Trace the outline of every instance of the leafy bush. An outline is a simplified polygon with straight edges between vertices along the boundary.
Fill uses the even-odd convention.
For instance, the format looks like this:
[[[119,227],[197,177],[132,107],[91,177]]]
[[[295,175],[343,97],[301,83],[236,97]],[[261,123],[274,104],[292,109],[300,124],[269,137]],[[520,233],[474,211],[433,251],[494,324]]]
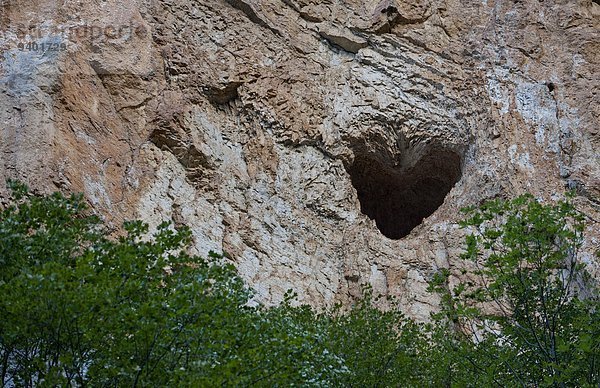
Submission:
[[[80,196],[65,197],[57,193],[47,197],[32,196],[24,185],[12,182],[14,203],[0,214],[0,335],[0,376],[3,386],[128,385],[268,385],[319,384],[344,372],[343,361],[323,348],[312,311],[287,307],[272,309],[249,306],[251,295],[231,265],[224,263],[221,256],[213,254],[208,260],[186,254],[184,249],[190,241],[190,231],[185,228],[175,230],[167,224],[161,225],[155,234],[147,238],[148,227],[138,221],[125,224],[126,234],[118,239],[109,239],[98,218],[88,215]]]
[[[523,195],[511,201],[491,201],[479,208],[464,209],[468,217],[461,225],[470,231],[466,239],[466,251],[461,257],[467,264],[463,274],[464,280],[450,290],[448,286],[449,271],[441,271],[431,284],[431,289],[442,295],[443,311],[437,318],[451,336],[447,336],[446,346],[454,349],[461,370],[474,376],[487,385],[556,386],[597,386],[600,382],[600,316],[597,286],[580,261],[579,252],[582,243],[583,217],[568,200],[552,205],[544,205],[530,195]]]
[[[80,196],[34,196],[21,183],[11,182],[12,201],[0,214],[0,377],[2,386],[366,386],[598,386],[600,382],[600,314],[597,289],[577,255],[582,242],[583,218],[568,201],[546,206],[527,195],[511,201],[496,201],[466,211],[468,218],[461,224],[468,232],[465,252],[458,262],[464,264],[461,283],[451,287],[449,269],[435,274],[429,288],[441,296],[442,308],[427,325],[418,324],[402,315],[397,307],[384,312],[374,307],[375,298],[367,288],[363,298],[347,311],[340,306],[319,313],[306,306],[292,307],[294,296],[290,293],[279,307],[267,308],[251,303],[253,295],[223,256],[211,253],[206,259],[185,253],[191,241],[190,229],[163,224],[150,236],[146,225],[138,221],[126,223],[122,237],[111,237],[97,217],[90,215]]]
[[[373,306],[376,301],[370,289],[366,287],[362,298],[348,311],[344,311],[340,305],[323,315],[327,322],[328,347],[344,360],[349,373],[336,380],[335,385],[347,387],[394,386],[420,386],[424,376],[428,373],[426,361],[423,357],[428,346],[428,340],[425,334],[424,327],[405,317],[391,300],[393,308],[385,312]]]

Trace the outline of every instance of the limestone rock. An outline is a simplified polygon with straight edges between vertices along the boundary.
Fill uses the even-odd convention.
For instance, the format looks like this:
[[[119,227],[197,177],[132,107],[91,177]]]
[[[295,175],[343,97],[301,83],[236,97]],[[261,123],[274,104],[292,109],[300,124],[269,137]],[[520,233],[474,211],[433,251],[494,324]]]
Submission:
[[[360,49],[369,46],[366,40],[353,34],[348,28],[340,28],[329,23],[322,23],[318,28],[319,34],[324,38],[333,44],[339,46],[346,51],[353,53],[357,53]]]
[[[361,283],[371,283],[376,292],[396,296],[408,314],[424,320],[439,301],[426,292],[427,280],[441,266],[454,270],[464,234],[456,225],[459,208],[496,197],[509,197],[528,191],[545,200],[557,199],[568,187],[578,191],[577,204],[589,217],[584,259],[600,274],[591,252],[599,247],[600,193],[600,11],[593,0],[541,2],[430,0],[315,1],[303,0],[120,0],[68,2],[10,0],[0,4],[0,140],[0,178],[20,178],[39,191],[82,191],[94,209],[115,225],[125,219],[140,218],[155,226],[166,219],[192,227],[196,253],[226,250],[261,300],[276,304],[288,288],[297,291],[301,301],[317,305],[347,302],[360,295]]]

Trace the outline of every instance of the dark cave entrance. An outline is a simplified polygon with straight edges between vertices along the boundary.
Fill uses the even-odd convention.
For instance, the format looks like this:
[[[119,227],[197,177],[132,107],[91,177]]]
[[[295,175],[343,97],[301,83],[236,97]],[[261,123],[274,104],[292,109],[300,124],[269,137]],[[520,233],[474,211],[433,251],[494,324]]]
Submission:
[[[444,201],[445,197],[461,177],[461,158],[456,152],[442,149],[431,149],[409,170],[387,165],[372,155],[364,154],[357,154],[353,163],[348,170],[353,185],[356,190],[361,207],[362,213],[375,220],[378,228],[382,234],[391,239],[399,239],[406,236],[427,217],[434,213]]]

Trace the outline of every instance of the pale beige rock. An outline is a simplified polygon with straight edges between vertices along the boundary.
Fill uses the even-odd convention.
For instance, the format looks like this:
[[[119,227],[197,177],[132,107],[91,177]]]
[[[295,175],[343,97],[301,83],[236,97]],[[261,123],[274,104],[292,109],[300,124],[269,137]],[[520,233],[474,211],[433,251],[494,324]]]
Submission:
[[[440,267],[455,268],[465,233],[457,228],[458,209],[495,197],[510,197],[528,190],[544,200],[558,199],[567,187],[578,191],[577,204],[589,217],[584,257],[595,272],[600,273],[591,252],[599,248],[600,146],[600,17],[599,6],[590,0],[546,2],[427,0],[418,1],[206,0],[147,0],[60,2],[44,0],[33,3],[13,0],[1,4],[0,112],[2,152],[0,178],[21,178],[40,191],[83,191],[91,205],[114,225],[135,216],[155,226],[166,219],[192,227],[196,253],[226,250],[261,300],[276,304],[290,288],[298,292],[300,301],[322,306],[359,297],[362,283],[370,283],[377,292],[396,296],[407,313],[424,320],[440,301],[426,292],[427,280]],[[67,51],[19,50],[18,43],[67,43]],[[419,224],[420,209],[436,210],[405,237],[393,240],[383,236],[405,234],[404,222]]]
[[[347,28],[341,28],[333,24],[326,22],[319,24],[318,28],[319,34],[329,42],[340,47],[346,51],[353,53],[358,53],[359,50],[368,46],[367,40],[355,35]]]

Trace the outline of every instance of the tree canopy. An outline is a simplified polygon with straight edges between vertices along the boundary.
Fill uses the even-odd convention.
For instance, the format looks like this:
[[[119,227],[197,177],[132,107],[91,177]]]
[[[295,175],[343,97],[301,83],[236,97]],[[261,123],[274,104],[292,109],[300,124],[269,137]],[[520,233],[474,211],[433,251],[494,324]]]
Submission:
[[[126,222],[119,237],[111,236],[99,218],[91,214],[80,195],[35,196],[20,182],[9,182],[13,197],[0,214],[0,375],[1,386],[345,386],[597,386],[599,382],[600,323],[597,288],[579,258],[584,220],[568,200],[547,206],[526,195],[511,201],[496,201],[468,210],[463,226],[467,231],[465,254],[455,261],[464,265],[460,283],[450,288],[451,271],[444,269],[432,276],[430,291],[440,294],[443,306],[428,324],[419,324],[404,316],[397,307],[382,311],[373,306],[378,297],[366,287],[364,297],[349,309],[339,306],[319,312],[307,306],[294,306],[291,292],[280,306],[268,308],[253,302],[253,295],[227,258],[213,252],[205,258],[188,254],[191,230],[164,223],[153,233],[140,221]]]

